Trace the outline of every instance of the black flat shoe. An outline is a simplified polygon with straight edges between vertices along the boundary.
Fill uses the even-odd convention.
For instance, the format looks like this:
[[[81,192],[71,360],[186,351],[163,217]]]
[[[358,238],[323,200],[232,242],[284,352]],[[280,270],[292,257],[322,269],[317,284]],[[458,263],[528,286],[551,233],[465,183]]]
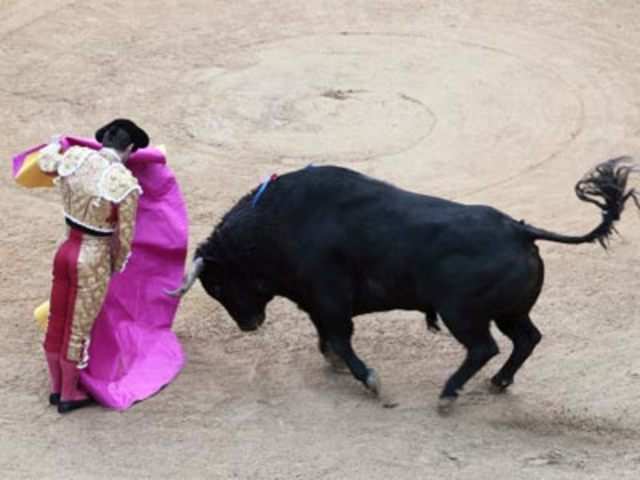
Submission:
[[[75,401],[64,401],[60,400],[57,407],[58,409],[58,413],[63,414],[68,413],[73,411],[84,407],[89,406],[95,403],[92,398],[87,398],[87,399]]]
[[[53,406],[55,406],[59,404],[60,400],[60,393],[51,393],[49,397],[49,404]]]

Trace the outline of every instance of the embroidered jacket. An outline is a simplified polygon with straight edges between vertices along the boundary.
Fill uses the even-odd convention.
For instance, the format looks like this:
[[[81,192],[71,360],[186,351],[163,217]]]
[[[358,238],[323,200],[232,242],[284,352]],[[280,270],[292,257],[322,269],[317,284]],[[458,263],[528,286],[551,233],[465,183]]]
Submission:
[[[123,271],[130,254],[139,195],[143,192],[137,180],[120,161],[114,151],[103,149],[98,151],[85,147],[73,146],[62,155],[48,148],[43,149],[38,162],[41,170],[49,174],[57,175],[56,182],[60,188],[65,216],[75,223],[98,232],[112,233],[116,234],[117,246],[113,255],[114,271]]]

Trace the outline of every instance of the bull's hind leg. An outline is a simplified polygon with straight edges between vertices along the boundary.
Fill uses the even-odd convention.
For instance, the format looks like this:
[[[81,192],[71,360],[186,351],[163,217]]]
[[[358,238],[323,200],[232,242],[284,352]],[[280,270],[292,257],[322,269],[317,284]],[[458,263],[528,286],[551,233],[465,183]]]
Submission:
[[[501,392],[513,383],[515,374],[531,354],[541,339],[541,334],[534,324],[533,324],[528,315],[522,317],[504,318],[496,319],[496,324],[502,333],[509,337],[513,344],[513,349],[512,353],[505,364],[491,380],[494,391]]]
[[[469,379],[473,377],[490,359],[499,353],[498,346],[490,333],[488,320],[481,320],[455,315],[443,315],[443,320],[455,338],[466,347],[467,353],[463,362],[456,372],[448,380],[440,396],[439,409],[440,413],[448,413],[452,407],[458,393]]]

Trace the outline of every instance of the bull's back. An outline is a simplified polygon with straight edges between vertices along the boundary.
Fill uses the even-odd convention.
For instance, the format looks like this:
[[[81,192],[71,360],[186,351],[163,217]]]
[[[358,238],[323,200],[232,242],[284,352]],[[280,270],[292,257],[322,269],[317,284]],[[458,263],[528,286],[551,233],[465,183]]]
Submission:
[[[287,218],[292,224],[291,234],[297,237],[301,249],[300,256],[306,267],[315,262],[318,270],[333,269],[351,277],[360,311],[400,308],[423,308],[422,303],[443,297],[447,291],[468,289],[473,283],[489,282],[499,277],[504,266],[521,255],[525,247],[514,220],[491,207],[464,205],[438,198],[409,192],[349,170],[336,167],[317,167],[292,174],[291,182],[297,184],[300,196],[286,207],[297,212]],[[496,258],[495,263],[487,265],[486,258]]]
[[[387,220],[387,224],[400,226],[414,224],[445,210],[464,206],[444,199],[413,193],[346,168],[331,166],[323,166],[303,169],[282,176],[278,181],[282,194],[275,193],[274,197],[280,195],[279,203],[283,207],[292,224],[300,224],[302,216],[310,221],[329,221],[342,224],[347,228],[359,223],[368,225]]]
[[[354,258],[363,257],[370,261],[390,256],[405,255],[414,259],[419,258],[428,246],[432,256],[441,257],[453,251],[463,251],[470,255],[478,254],[504,247],[502,243],[517,239],[519,233],[516,224],[510,217],[493,208],[479,205],[465,205],[439,198],[410,192],[345,168],[329,166],[321,166],[293,172],[282,177],[282,189],[286,190],[280,198],[282,222],[286,223],[293,234],[298,233],[306,237],[313,236],[318,240],[313,243]]]

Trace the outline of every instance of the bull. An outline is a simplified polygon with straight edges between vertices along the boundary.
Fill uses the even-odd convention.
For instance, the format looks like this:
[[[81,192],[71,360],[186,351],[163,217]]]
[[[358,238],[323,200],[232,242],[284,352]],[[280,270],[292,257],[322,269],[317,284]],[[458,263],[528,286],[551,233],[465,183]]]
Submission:
[[[600,223],[586,235],[574,236],[555,233],[518,221],[490,206],[467,205],[407,191],[348,169],[328,165],[290,172],[240,199],[223,217],[210,236],[197,247],[193,261],[182,285],[170,294],[183,296],[198,278],[207,293],[221,304],[244,332],[255,330],[264,322],[266,305],[276,296],[286,297],[308,314],[317,331],[320,351],[330,363],[345,365],[354,377],[376,394],[381,386],[376,373],[354,351],[351,341],[354,331],[353,316],[396,309],[424,311],[429,328],[438,329],[436,313],[467,353],[459,368],[448,378],[440,395],[439,408],[448,412],[463,386],[500,350],[490,332],[491,321],[513,344],[511,355],[490,381],[493,391],[502,392],[513,383],[515,375],[541,340],[541,333],[529,317],[544,282],[544,265],[535,242],[540,240],[568,244],[598,242],[605,247],[629,198],[640,208],[638,193],[627,186],[629,175],[638,169],[629,157],[621,157],[596,165],[574,187],[579,200],[595,204],[603,214]]]

